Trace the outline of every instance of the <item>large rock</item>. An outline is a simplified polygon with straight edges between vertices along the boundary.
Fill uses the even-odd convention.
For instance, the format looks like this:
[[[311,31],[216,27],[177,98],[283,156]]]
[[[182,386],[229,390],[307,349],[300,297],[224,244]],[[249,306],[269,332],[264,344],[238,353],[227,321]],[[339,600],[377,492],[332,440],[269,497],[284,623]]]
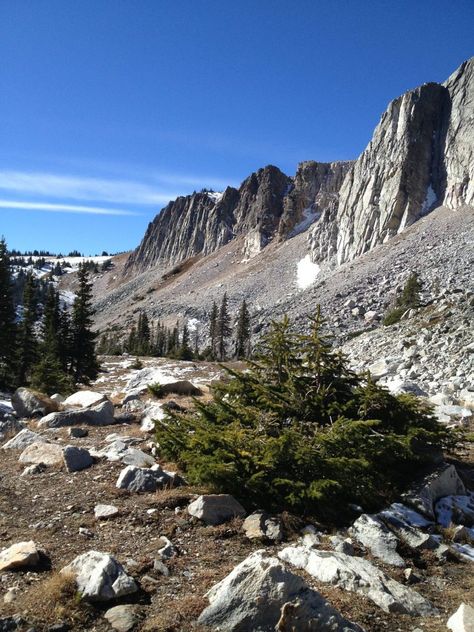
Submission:
[[[462,603],[454,614],[447,620],[447,628],[453,632],[474,632],[474,608],[468,604]]]
[[[63,406],[66,408],[74,407],[79,408],[87,408],[98,405],[107,399],[105,395],[103,394],[88,390],[83,390],[75,393],[66,398],[63,402]]]
[[[398,540],[394,534],[389,530],[379,517],[367,514],[362,514],[353,524],[349,532],[354,538],[370,550],[374,557],[381,559],[384,563],[400,567],[406,566],[404,560],[397,552]]]
[[[57,444],[39,442],[35,442],[27,447],[22,453],[19,458],[19,462],[24,463],[52,465],[61,465],[63,462],[63,447]]]
[[[218,495],[201,495],[188,506],[188,513],[193,516],[203,521],[209,525],[217,525],[230,520],[236,517],[242,517],[246,515],[246,511],[233,496],[224,494]]]
[[[68,565],[61,570],[61,574],[74,574],[81,599],[93,602],[104,602],[135,593],[138,589],[134,579],[127,574],[119,562],[109,554],[96,551],[90,551],[77,557]]]
[[[120,489],[126,489],[132,492],[152,492],[167,486],[172,487],[181,485],[183,481],[176,473],[163,470],[160,465],[156,464],[150,468],[143,468],[132,465],[129,465],[122,470],[115,486]]]
[[[115,462],[120,461],[127,465],[133,465],[139,467],[150,467],[156,463],[155,459],[141,450],[130,447],[130,445],[119,438],[111,442],[103,449],[96,453],[98,457],[105,458],[109,461]]]
[[[32,417],[40,417],[59,410],[59,406],[58,403],[52,400],[47,396],[37,391],[27,388],[21,387],[16,390],[12,397],[12,404],[15,411],[19,417],[29,418]]]
[[[139,621],[139,618],[137,614],[137,608],[135,605],[121,605],[115,606],[106,611],[104,615],[112,628],[118,632],[128,632],[136,627]]]
[[[68,472],[74,472],[89,468],[93,463],[93,459],[88,450],[86,449],[69,445],[64,448],[63,453],[63,460]]]
[[[0,572],[14,570],[36,566],[40,560],[40,554],[33,540],[24,542],[17,543],[0,552]]]
[[[444,497],[438,500],[435,505],[435,513],[438,523],[444,527],[448,527],[452,524],[461,525],[468,527],[474,527],[474,492],[470,492],[463,495],[453,495]]]
[[[207,594],[210,604],[200,615],[197,623],[222,632],[272,632],[276,630],[306,632],[338,632],[361,631],[360,627],[346,620],[317,592],[309,588],[302,578],[287,570],[277,558],[268,556],[264,551],[256,551],[243,561],[225,578],[211,589]]]
[[[114,413],[114,405],[108,400],[86,409],[55,412],[45,416],[39,421],[38,426],[43,427],[55,428],[76,425],[86,425],[99,426],[115,424]]]
[[[392,511],[388,510],[380,512],[379,516],[385,523],[397,536],[401,540],[414,549],[433,549],[437,547],[438,543],[432,535],[424,532],[420,529],[410,524]]]
[[[272,541],[279,542],[283,539],[283,532],[281,522],[278,518],[265,513],[265,512],[258,511],[248,516],[243,523],[243,529],[247,538],[251,540],[256,539],[268,540]]]
[[[30,445],[34,443],[41,442],[46,442],[46,439],[37,433],[36,433],[26,428],[17,433],[14,437],[4,444],[3,449],[14,449],[23,450]]]
[[[453,465],[444,465],[427,476],[404,496],[404,501],[415,508],[417,510],[433,519],[435,518],[434,507],[436,501],[443,497],[453,495],[465,495],[466,491],[465,487],[456,470]]]
[[[436,614],[436,609],[420,594],[392,579],[366,559],[335,552],[312,550],[300,545],[300,547],[287,547],[278,554],[281,559],[307,572],[320,581],[332,584],[349,591],[358,593],[367,597],[386,612],[393,612],[418,616],[427,616]]]

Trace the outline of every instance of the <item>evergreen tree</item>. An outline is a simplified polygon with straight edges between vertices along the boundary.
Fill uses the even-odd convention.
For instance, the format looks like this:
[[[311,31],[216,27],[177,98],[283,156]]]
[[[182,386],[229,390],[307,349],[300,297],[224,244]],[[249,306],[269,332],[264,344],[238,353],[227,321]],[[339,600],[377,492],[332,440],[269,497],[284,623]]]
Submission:
[[[189,333],[188,328],[186,324],[184,324],[182,333],[180,349],[179,350],[179,359],[184,360],[193,360],[193,353],[190,346]]]
[[[29,273],[26,278],[23,295],[23,310],[22,319],[19,326],[18,345],[18,383],[21,385],[26,385],[30,376],[31,369],[37,360],[38,354],[38,342],[35,333],[35,323],[37,319],[37,303],[36,286],[33,275]]]
[[[72,323],[72,362],[71,366],[72,374],[76,382],[83,381],[87,382],[96,378],[99,370],[99,366],[95,351],[95,344],[96,334],[91,330],[93,310],[92,309],[92,285],[89,280],[88,272],[86,267],[81,266],[78,273],[79,289],[73,306]]]
[[[15,337],[16,333],[14,304],[13,303],[12,284],[7,247],[3,237],[0,241],[0,388],[10,388],[14,385],[15,363]]]
[[[210,342],[211,358],[215,360],[217,353],[217,326],[219,311],[216,303],[214,300],[213,305],[209,319],[209,332]]]
[[[245,299],[243,300],[236,322],[236,347],[235,354],[237,359],[249,358],[250,353],[250,340],[251,336],[250,323],[250,316]]]
[[[145,312],[140,312],[138,322],[136,338],[136,350],[133,352],[139,355],[148,355],[150,348],[150,328],[148,318]]]
[[[217,320],[216,329],[216,333],[217,353],[219,360],[223,361],[226,357],[227,345],[227,340],[231,333],[230,320],[228,312],[228,307],[227,294],[224,293]]]

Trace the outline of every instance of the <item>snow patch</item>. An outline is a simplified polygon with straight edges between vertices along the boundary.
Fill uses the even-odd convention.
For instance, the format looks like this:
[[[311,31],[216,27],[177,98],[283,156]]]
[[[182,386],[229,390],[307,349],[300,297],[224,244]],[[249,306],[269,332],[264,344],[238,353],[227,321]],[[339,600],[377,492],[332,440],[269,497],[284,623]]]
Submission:
[[[221,200],[223,196],[223,192],[206,192],[207,196],[213,200],[216,204],[221,201]]]
[[[315,281],[320,271],[320,266],[312,262],[309,254],[299,261],[297,265],[297,284],[300,289],[305,289],[312,285]]]
[[[197,331],[196,330],[201,321],[199,319],[195,318],[192,318],[187,321],[188,330],[191,332]]]
[[[308,207],[303,210],[303,219],[294,227],[289,236],[293,237],[305,231],[314,222],[320,218],[321,214],[320,212],[315,212],[312,207]]]
[[[432,206],[437,200],[437,196],[432,187],[430,182],[430,184],[427,190],[426,196],[421,209],[420,213],[423,215],[427,214]]]

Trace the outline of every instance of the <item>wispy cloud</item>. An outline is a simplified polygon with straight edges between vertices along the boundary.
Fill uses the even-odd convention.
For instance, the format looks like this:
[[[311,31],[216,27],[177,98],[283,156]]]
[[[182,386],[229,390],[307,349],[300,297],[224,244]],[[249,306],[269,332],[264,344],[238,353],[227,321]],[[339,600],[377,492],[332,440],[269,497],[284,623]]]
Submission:
[[[141,213],[126,210],[92,206],[75,205],[58,203],[57,204],[42,202],[10,201],[11,200],[0,199],[0,208],[30,211],[42,211],[58,213],[72,213],[117,216],[139,216]]]
[[[0,170],[0,190],[24,194],[64,199],[87,200],[124,204],[153,205],[164,203],[178,196],[175,191],[164,191],[160,188],[143,183],[134,181],[63,175],[49,173]]]

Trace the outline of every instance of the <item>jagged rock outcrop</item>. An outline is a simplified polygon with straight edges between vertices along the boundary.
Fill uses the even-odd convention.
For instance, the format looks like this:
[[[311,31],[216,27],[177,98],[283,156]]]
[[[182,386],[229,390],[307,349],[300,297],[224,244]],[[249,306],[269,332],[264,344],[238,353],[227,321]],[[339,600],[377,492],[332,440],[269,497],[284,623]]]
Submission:
[[[210,254],[237,236],[244,236],[243,257],[250,258],[257,254],[274,239],[284,239],[308,228],[311,223],[317,220],[323,209],[336,208],[338,191],[350,166],[351,162],[320,163],[313,161],[300,163],[295,178],[288,177],[276,167],[270,165],[251,174],[238,189],[229,187],[222,193],[202,192],[179,198],[169,204],[149,225],[141,245],[130,255],[124,271],[142,271],[158,264],[168,267],[196,256]]]
[[[381,119],[367,148],[348,172],[340,189],[337,211],[332,207],[326,208],[310,237],[313,259],[320,261],[334,258],[339,264],[357,257],[398,233],[434,208],[443,205],[454,209],[474,203],[474,115],[474,58],[466,62],[443,84],[429,83],[408,92],[391,102]]]

